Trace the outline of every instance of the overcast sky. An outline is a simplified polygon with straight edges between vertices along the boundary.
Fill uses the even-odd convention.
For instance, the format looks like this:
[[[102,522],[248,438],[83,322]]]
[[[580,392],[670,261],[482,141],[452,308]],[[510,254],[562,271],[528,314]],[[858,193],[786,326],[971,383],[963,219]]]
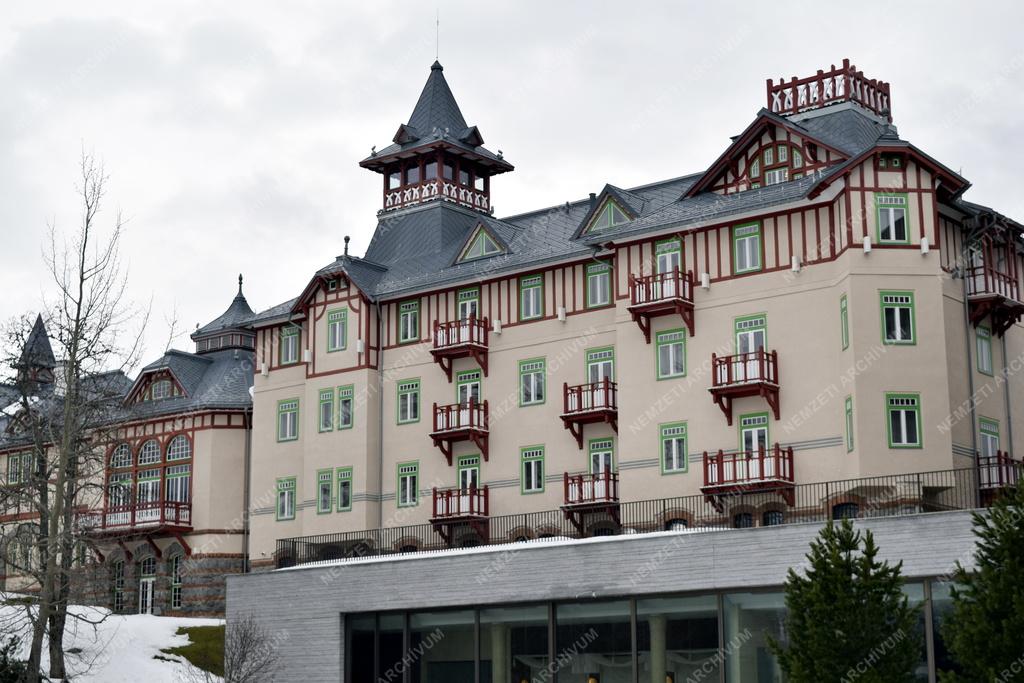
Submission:
[[[103,160],[109,174],[108,219],[119,206],[130,220],[122,251],[130,266],[130,296],[153,305],[148,358],[157,357],[167,336],[164,319],[175,308],[188,329],[217,316],[231,302],[238,273],[245,273],[247,299],[257,311],[296,296],[316,269],[332,261],[351,234],[353,254],[365,252],[382,198],[380,176],[357,167],[372,145],[384,147],[411,112],[435,55],[435,5],[440,11],[440,62],[469,125],[478,125],[490,150],[501,149],[517,170],[492,182],[492,200],[499,217],[580,198],[610,182],[625,187],[704,170],[765,103],[765,78],[809,75],[848,56],[867,76],[891,82],[893,115],[902,135],[973,182],[967,197],[1024,220],[1019,162],[1024,152],[1024,52],[1020,35],[1024,6],[1021,2],[700,2],[479,2],[222,2],[28,2],[4,0],[0,28],[0,319],[39,309],[48,293],[41,253],[48,220],[69,231],[76,225],[76,164],[83,145]]]

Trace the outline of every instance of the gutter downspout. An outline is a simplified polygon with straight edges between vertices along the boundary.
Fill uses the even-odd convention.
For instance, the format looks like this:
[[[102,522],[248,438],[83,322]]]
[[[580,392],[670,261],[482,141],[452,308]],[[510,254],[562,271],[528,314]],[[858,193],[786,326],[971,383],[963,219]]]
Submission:
[[[377,371],[378,417],[378,482],[377,491],[378,513],[378,529],[383,529],[383,466],[384,462],[383,451],[383,420],[384,402],[383,393],[384,389],[383,364],[382,324],[381,309],[379,301],[375,303],[377,322],[377,344],[378,348]]]
[[[972,453],[976,478],[975,503],[976,507],[981,508],[981,479],[976,427],[976,413],[974,380],[973,376],[974,368],[974,362],[972,354],[970,329],[971,329],[966,275],[961,270],[965,334],[965,343],[967,358],[967,374],[969,393],[968,402],[971,420],[971,431]]]
[[[253,411],[251,407],[246,416],[246,427],[244,461],[244,489],[243,528],[243,551],[242,574],[250,573],[250,522],[251,486],[250,482],[251,472],[251,455],[253,420]]]
[[[1004,400],[1006,413],[1007,439],[1008,453],[1014,454],[1013,435],[1013,429],[1009,382],[1010,376],[1007,361],[1007,348],[1005,334],[1001,336],[1001,345],[1003,361],[1003,372]]]

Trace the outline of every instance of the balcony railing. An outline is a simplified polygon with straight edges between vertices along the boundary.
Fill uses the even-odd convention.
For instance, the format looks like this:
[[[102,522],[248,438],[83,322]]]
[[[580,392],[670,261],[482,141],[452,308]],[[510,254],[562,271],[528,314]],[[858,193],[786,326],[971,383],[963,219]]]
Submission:
[[[442,405],[434,404],[433,427],[432,434],[439,434],[469,429],[482,430],[487,430],[489,421],[489,407],[487,401],[479,402],[472,398],[468,403],[459,403],[448,405]]]
[[[733,453],[725,453],[720,449],[716,455],[705,452],[703,458],[704,488],[727,487],[741,487],[745,485],[765,483],[794,482],[793,448],[782,448],[777,442],[770,450],[744,451]]]
[[[564,473],[564,499],[565,505],[587,505],[603,503],[617,503],[619,498],[618,491],[619,474],[610,470],[605,470],[599,473],[574,474]]]
[[[655,304],[677,299],[693,303],[693,274],[689,271],[685,272],[675,269],[669,272],[642,276],[629,276],[631,307]]]
[[[468,345],[488,347],[488,331],[489,323],[486,317],[482,318],[470,317],[470,318],[451,321],[444,323],[435,321],[433,343],[435,350],[441,350]]]
[[[1019,284],[1017,280],[1013,275],[988,265],[980,265],[967,268],[966,273],[968,295],[973,297],[984,296],[1000,296],[1015,301],[1020,301]]]
[[[759,349],[753,352],[737,354],[726,356],[718,356],[712,353],[713,388],[752,383],[761,383],[778,384],[778,370],[777,351],[768,352],[763,349]]]
[[[845,58],[840,68],[833,66],[827,71],[818,71],[816,75],[801,79],[794,77],[788,82],[781,78],[777,84],[771,79],[767,79],[767,100],[769,110],[774,113],[786,115],[826,106],[843,101],[855,102],[891,121],[890,84],[873,79],[869,79]]]
[[[1017,485],[1021,475],[1021,463],[1012,459],[1009,453],[998,451],[995,456],[978,456],[978,468],[980,487],[985,490],[1000,489]]]
[[[598,382],[572,386],[564,383],[563,394],[564,416],[569,416],[597,411],[617,411],[617,383],[606,378]]]
[[[992,499],[981,487],[977,469],[968,468],[800,484],[785,483],[718,494],[712,501],[707,494],[622,502],[614,506],[615,526],[605,524],[604,533],[632,534],[678,530],[682,533],[727,531],[734,528],[733,507],[740,504],[743,510],[770,509],[780,514],[754,520],[759,524],[822,523],[841,513],[861,517],[893,517],[978,508]],[[320,561],[446,549],[452,547],[444,535],[447,525],[422,524],[278,539],[276,561],[279,567]],[[516,544],[544,538],[582,538],[593,534],[590,528],[561,510],[489,516],[481,522],[479,536],[484,544]],[[780,496],[788,496],[793,500],[786,509],[778,509]],[[567,496],[569,500],[583,499],[586,486]],[[1011,481],[1020,479],[1021,464],[1015,461]],[[858,501],[855,511],[850,506],[851,498]],[[604,490],[611,492],[611,480]]]
[[[386,191],[384,201],[384,210],[388,211],[426,202],[443,199],[472,208],[485,211],[489,211],[489,200],[488,193],[438,178],[432,178],[421,182]]]
[[[156,502],[109,506],[100,511],[86,513],[82,519],[83,526],[93,531],[127,530],[169,526],[191,528],[191,503],[165,501]]]
[[[486,485],[481,488],[472,486],[467,489],[458,488],[448,489],[433,489],[433,519],[446,519],[468,517],[486,517],[489,513],[489,491]]]

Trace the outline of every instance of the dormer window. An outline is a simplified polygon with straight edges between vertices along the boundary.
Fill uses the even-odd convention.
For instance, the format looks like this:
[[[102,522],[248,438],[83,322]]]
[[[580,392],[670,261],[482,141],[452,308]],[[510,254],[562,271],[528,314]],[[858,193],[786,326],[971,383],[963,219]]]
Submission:
[[[473,260],[499,254],[503,251],[491,235],[490,235],[482,226],[477,229],[475,234],[471,239],[458,260],[460,262]]]
[[[154,381],[152,384],[150,392],[150,399],[155,401],[170,398],[173,392],[172,381],[165,379]]]
[[[594,216],[586,232],[598,232],[612,228],[629,222],[629,219],[623,210],[613,201],[609,199]]]
[[[878,168],[880,170],[893,170],[897,171],[902,169],[903,165],[901,156],[897,154],[880,154],[877,160]]]

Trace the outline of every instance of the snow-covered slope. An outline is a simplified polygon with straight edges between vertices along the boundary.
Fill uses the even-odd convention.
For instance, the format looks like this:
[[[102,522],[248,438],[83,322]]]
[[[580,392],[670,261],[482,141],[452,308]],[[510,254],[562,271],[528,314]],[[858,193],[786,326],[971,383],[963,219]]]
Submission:
[[[65,642],[65,651],[81,650],[66,656],[68,675],[77,683],[177,683],[188,679],[185,661],[172,662],[155,659],[154,655],[174,659],[181,659],[159,653],[161,649],[188,644],[188,637],[175,635],[178,628],[184,626],[206,626],[223,624],[221,620],[110,614],[109,610],[76,606],[70,609],[81,618],[69,619]],[[16,608],[0,606],[0,623],[9,624],[24,613]],[[27,658],[29,633],[23,623],[23,656]],[[48,672],[47,649],[44,644],[44,672]]]

